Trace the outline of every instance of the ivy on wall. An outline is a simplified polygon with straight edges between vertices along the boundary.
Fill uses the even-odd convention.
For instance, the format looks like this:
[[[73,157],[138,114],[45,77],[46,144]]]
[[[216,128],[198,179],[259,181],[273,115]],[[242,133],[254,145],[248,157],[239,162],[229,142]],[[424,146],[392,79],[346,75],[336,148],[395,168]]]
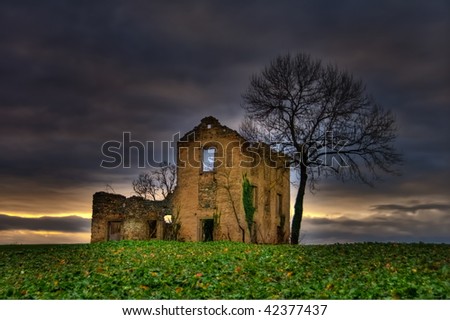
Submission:
[[[243,186],[243,194],[242,192],[244,210],[245,214],[245,217],[250,234],[252,234],[254,213],[256,209],[253,204],[253,191],[254,193],[253,187],[248,179],[246,174],[244,174],[243,177],[242,188]]]

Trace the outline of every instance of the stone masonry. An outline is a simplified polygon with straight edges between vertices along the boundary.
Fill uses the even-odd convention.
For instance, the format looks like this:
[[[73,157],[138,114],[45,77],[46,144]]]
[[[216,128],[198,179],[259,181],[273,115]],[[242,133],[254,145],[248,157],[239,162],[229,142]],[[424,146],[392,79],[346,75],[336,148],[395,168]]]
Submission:
[[[272,151],[265,145],[247,141],[235,131],[220,124],[218,120],[212,117],[206,117],[195,128],[184,135],[177,144],[177,186],[173,194],[165,201],[151,201],[138,197],[127,198],[121,195],[99,192],[93,196],[93,209],[91,242],[127,239],[133,240],[170,239],[174,237],[174,227],[176,227],[175,238],[184,241],[200,241],[223,240],[263,243],[288,243],[290,228],[290,190],[289,169],[286,164],[287,158],[283,155]],[[252,187],[252,202],[255,209],[250,227],[243,204],[243,180],[245,176]],[[165,219],[168,215],[173,218],[170,227]],[[173,233],[168,237],[168,229]]]

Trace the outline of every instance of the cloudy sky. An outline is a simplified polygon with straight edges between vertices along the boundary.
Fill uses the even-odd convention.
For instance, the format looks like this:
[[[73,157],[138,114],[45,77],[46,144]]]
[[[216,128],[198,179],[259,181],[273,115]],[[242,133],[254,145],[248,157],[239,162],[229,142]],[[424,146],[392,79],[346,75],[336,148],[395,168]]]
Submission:
[[[378,103],[395,113],[398,124],[398,149],[405,154],[401,177],[386,177],[373,188],[354,183],[343,184],[335,180],[323,181],[315,194],[307,193],[302,238],[304,243],[326,243],[360,241],[450,242],[450,124],[450,3],[446,1],[148,1],[141,0],[41,1],[0,0],[0,243],[60,243],[89,241],[92,194],[96,191],[114,190],[128,196],[132,194],[131,181],[139,172],[135,165],[128,169],[102,169],[101,145],[108,140],[121,140],[123,132],[131,132],[132,139],[157,141],[170,140],[174,134],[191,130],[204,116],[212,115],[231,128],[237,129],[244,113],[240,106],[242,93],[248,85],[250,76],[279,54],[304,52],[324,61],[334,63],[361,79]]]

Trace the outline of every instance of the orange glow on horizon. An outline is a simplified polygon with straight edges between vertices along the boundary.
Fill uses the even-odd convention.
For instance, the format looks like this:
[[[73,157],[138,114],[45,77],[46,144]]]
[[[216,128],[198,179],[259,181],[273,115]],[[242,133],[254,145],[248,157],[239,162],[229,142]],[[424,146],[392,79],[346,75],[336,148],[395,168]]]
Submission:
[[[53,217],[59,217],[57,218],[72,216],[77,216],[83,218],[89,219],[92,217],[92,213],[78,212],[63,213],[51,214],[36,214],[20,212],[1,212],[0,214],[14,217],[27,218],[32,218]]]
[[[4,231],[0,231],[0,245],[15,244],[55,244],[86,243],[90,243],[90,232],[71,232],[49,231],[20,230],[6,230]]]

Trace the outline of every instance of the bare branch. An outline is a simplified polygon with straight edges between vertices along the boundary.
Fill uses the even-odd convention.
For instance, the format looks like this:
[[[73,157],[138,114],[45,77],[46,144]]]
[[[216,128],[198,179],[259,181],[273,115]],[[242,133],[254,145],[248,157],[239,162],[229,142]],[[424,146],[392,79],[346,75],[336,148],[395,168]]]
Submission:
[[[310,188],[314,189],[317,181],[322,176],[334,175],[343,180],[355,179],[371,186],[379,178],[381,173],[397,173],[396,166],[401,163],[401,155],[393,148],[396,136],[395,118],[389,111],[385,111],[368,95],[362,82],[354,79],[352,75],[339,69],[334,65],[325,65],[305,54],[279,56],[258,74],[252,76],[247,91],[242,95],[244,108],[247,112],[247,116],[241,127],[241,134],[248,139],[266,143],[277,151],[283,151],[291,157],[292,162],[300,177],[299,196],[296,201],[296,210],[293,221],[300,227],[304,189],[307,179],[310,178]],[[292,235],[297,238],[294,242],[298,241],[298,233]],[[300,220],[295,218],[300,214]]]
[[[141,173],[137,179],[132,182],[133,189],[136,194],[146,199],[151,198],[153,201],[167,198],[174,190],[176,185],[176,166],[173,164],[169,164],[165,163],[160,167],[154,170],[147,172]]]

